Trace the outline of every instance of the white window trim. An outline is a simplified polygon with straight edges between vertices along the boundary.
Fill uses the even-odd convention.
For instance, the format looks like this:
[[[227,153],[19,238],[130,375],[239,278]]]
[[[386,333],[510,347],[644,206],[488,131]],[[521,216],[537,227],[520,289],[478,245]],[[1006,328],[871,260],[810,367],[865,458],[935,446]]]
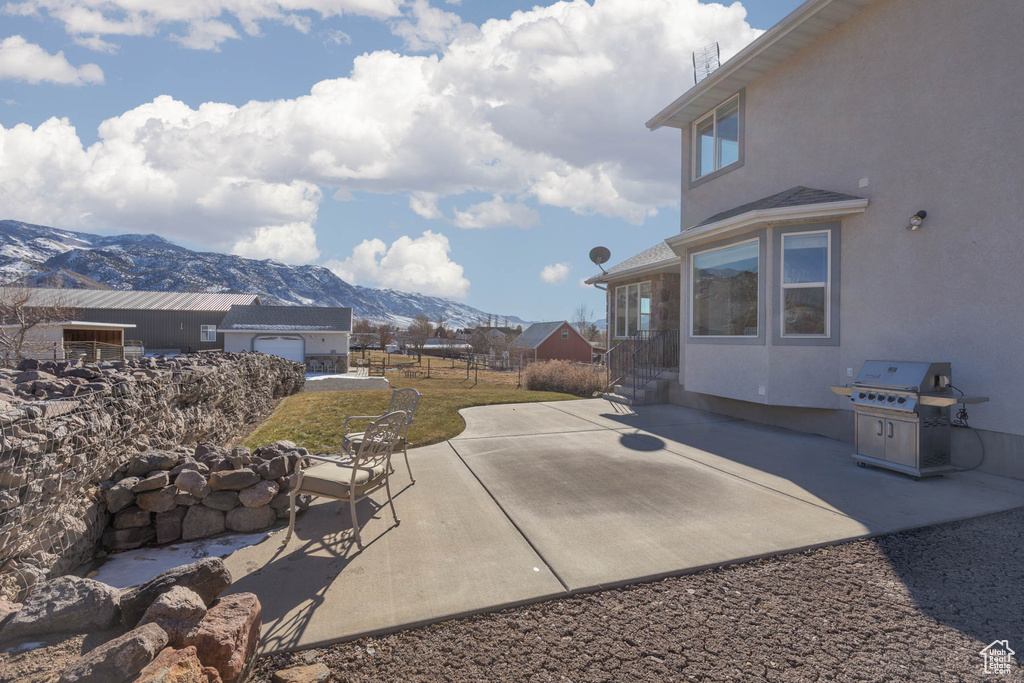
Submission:
[[[743,103],[739,92],[709,111],[691,124],[691,183],[704,179],[713,174],[739,164],[743,161],[743,139],[742,123],[739,127],[738,142],[738,159],[724,166],[719,166],[718,133],[718,123],[717,112],[733,102],[733,100],[737,100],[737,116],[742,122],[742,112]],[[709,118],[713,118],[712,138],[714,142],[713,155],[713,168],[702,174],[698,174],[698,160],[697,153],[699,148],[697,131],[700,124],[704,123]]]
[[[200,336],[200,342],[216,342],[217,329],[217,325],[201,325]],[[206,336],[212,332],[212,339]]]
[[[561,331],[561,339],[568,339],[569,337],[569,330],[564,328]]]
[[[641,331],[641,308],[639,303],[644,284],[650,284],[652,305],[653,305],[653,281],[649,280],[645,280],[614,287],[614,299],[616,306],[614,319],[612,322],[613,338],[624,339],[633,336],[628,333],[629,327],[629,313],[635,309],[635,318],[638,332]],[[618,290],[627,288],[626,327],[623,334],[619,334],[618,326]],[[628,288],[632,286],[637,286],[637,296],[635,301],[631,303],[628,296]],[[650,324],[653,317],[653,310],[647,314],[648,320],[648,330],[650,330]]]
[[[688,337],[701,340],[718,339],[759,339],[761,335],[762,324],[761,299],[763,295],[761,283],[762,264],[760,236],[749,239],[691,252],[689,256],[690,283],[689,291],[689,318]],[[758,273],[757,312],[758,321],[756,334],[750,335],[703,335],[694,333],[694,316],[695,312],[694,297],[696,273],[695,264],[695,258],[699,255],[724,249],[737,247],[749,243],[756,243],[758,247]]]
[[[779,269],[778,277],[780,286],[779,291],[779,333],[781,338],[788,339],[831,339],[831,324],[832,312],[831,308],[832,266],[832,230],[813,230],[802,232],[788,232],[781,235]],[[815,234],[825,234],[827,241],[826,266],[826,281],[813,283],[792,283],[788,284],[784,282],[785,274],[786,238],[794,236],[805,236]],[[824,287],[824,304],[825,334],[800,334],[786,333],[785,308],[785,293],[787,289],[815,289]]]

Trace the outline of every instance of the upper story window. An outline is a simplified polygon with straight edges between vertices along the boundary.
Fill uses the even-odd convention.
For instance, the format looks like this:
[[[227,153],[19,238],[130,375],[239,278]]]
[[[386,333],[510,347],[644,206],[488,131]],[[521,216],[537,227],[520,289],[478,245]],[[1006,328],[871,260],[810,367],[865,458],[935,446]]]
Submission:
[[[691,291],[691,336],[697,337],[759,338],[759,296],[760,238],[755,238],[730,245],[691,253],[692,286]]]
[[[651,281],[640,283],[636,283],[617,287],[615,291],[615,337],[621,337],[633,336],[640,331],[649,331],[651,327]]]
[[[200,340],[202,342],[216,342],[216,325],[201,325]]]
[[[562,329],[561,332],[561,339],[568,339],[569,337],[569,331],[566,329]]]
[[[744,97],[742,91],[693,123],[692,133],[693,148],[692,181],[707,179],[717,172],[742,163],[743,156],[742,143],[742,126]]]
[[[831,305],[830,298],[831,231],[792,232],[781,235],[781,333],[783,337],[830,337]]]

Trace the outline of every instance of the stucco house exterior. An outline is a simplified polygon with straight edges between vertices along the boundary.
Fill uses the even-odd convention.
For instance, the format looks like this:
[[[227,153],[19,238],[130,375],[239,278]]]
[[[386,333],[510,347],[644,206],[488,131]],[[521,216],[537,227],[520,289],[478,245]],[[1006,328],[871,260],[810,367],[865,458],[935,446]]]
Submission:
[[[307,365],[319,372],[347,372],[349,364],[349,337],[352,327],[352,309],[346,307],[252,306],[238,305],[231,307],[217,327],[217,334],[223,334],[225,352],[258,351],[287,358]]]
[[[593,360],[593,349],[587,340],[567,321],[534,323],[524,330],[512,343],[512,352],[525,361],[546,360],[566,360],[591,364]]]
[[[1019,112],[1024,110],[1024,51],[1018,46],[1024,6],[1019,0],[809,0],[648,121],[649,129],[676,128],[681,136],[681,231],[589,281],[608,287],[609,347],[647,329],[679,329],[678,376],[668,396],[675,403],[852,441],[854,425],[851,402],[829,391],[829,386],[850,383],[863,362],[872,359],[950,362],[956,387],[992,400],[970,408],[970,422],[984,443],[984,471],[1024,478],[1024,422],[1019,418],[1024,375],[1022,328],[1024,317],[1024,202],[1024,139],[1019,130]],[[976,436],[957,428],[953,443],[954,464],[975,465],[982,456]]]

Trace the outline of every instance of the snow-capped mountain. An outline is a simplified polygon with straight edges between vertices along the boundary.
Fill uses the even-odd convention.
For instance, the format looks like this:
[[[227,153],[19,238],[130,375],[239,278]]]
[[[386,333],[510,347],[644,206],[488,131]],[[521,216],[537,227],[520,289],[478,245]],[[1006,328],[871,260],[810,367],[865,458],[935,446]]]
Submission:
[[[134,234],[101,236],[6,220],[0,222],[0,281],[26,280],[35,285],[58,285],[70,288],[105,288],[127,290],[237,292],[258,294],[264,303],[287,305],[351,306],[354,316],[406,327],[415,315],[423,314],[434,320],[441,314],[449,327],[465,327],[486,324],[489,313],[448,299],[386,289],[369,288],[347,283],[320,265],[293,266],[274,260],[255,260],[233,255],[189,250],[155,235]],[[527,322],[509,314],[508,324],[527,326]],[[497,324],[504,324],[505,315],[490,315]]]

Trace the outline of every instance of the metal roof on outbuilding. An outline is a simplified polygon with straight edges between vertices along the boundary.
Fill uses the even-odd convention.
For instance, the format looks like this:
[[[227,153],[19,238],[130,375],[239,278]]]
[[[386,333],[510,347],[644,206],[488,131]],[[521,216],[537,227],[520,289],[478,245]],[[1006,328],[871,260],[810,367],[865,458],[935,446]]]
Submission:
[[[57,301],[65,307],[85,309],[148,310],[199,311],[227,311],[234,305],[259,305],[260,301],[258,295],[237,293],[175,292],[69,289],[32,288],[28,306],[48,306]]]
[[[218,332],[253,330],[343,332],[351,332],[352,320],[352,309],[348,307],[316,307],[245,305],[234,305],[228,312],[218,326]]]

